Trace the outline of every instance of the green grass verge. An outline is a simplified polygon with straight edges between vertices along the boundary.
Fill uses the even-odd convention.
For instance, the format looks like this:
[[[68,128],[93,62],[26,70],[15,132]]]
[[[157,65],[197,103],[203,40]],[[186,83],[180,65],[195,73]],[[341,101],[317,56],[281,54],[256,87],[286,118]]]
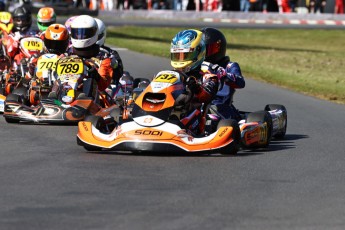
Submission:
[[[247,78],[252,78],[294,90],[298,92],[339,103],[345,104],[345,30],[329,30],[271,29],[267,30],[263,29],[223,29],[221,30],[225,35],[228,42],[227,52],[230,56],[232,61],[236,61],[240,64],[243,74]],[[155,27],[144,28],[128,26],[124,27],[109,27],[107,34],[107,44],[118,47],[124,47],[134,51],[150,54],[167,58],[169,58],[170,42],[174,35],[179,31],[187,28],[153,28]]]

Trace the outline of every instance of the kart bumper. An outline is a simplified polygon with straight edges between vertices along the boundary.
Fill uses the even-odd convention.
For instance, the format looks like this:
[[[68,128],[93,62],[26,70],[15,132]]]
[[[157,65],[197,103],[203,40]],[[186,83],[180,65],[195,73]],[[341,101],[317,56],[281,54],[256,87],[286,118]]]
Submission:
[[[182,132],[175,132],[172,124],[171,127],[142,128],[124,132],[120,130],[114,130],[110,135],[100,134],[99,132],[90,122],[82,121],[78,123],[78,127],[77,141],[79,145],[86,146],[91,146],[101,148],[106,150],[139,152],[143,151],[156,152],[186,152],[184,153],[193,152],[216,152],[229,145],[235,140],[232,137],[233,128],[231,126],[227,127],[222,127],[214,133],[206,137],[199,137],[201,138],[194,137]]]

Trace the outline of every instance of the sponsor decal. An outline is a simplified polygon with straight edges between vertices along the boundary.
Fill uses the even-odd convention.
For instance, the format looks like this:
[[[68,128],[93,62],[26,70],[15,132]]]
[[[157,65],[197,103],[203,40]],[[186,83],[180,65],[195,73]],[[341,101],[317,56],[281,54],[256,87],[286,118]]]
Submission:
[[[219,137],[221,137],[227,132],[228,128],[225,128],[219,135]]]
[[[152,122],[153,118],[145,118],[144,121],[144,123],[150,124]]]
[[[160,131],[154,130],[155,131],[149,130],[136,130],[134,134],[135,135],[142,135],[157,136],[162,136],[163,132],[164,131]]]
[[[86,122],[82,122],[83,128],[86,130],[84,131],[88,131],[88,129],[85,123]]]

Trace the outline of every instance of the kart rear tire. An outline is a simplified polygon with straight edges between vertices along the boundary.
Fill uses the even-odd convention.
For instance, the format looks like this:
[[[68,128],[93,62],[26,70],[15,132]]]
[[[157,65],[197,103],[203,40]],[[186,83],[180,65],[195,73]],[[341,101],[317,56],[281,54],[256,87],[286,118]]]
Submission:
[[[240,147],[240,143],[241,137],[240,129],[237,121],[232,119],[223,119],[225,120],[220,120],[217,126],[217,131],[220,127],[229,126],[233,127],[232,137],[234,140],[233,142],[226,146],[222,148],[222,152],[220,152],[224,155],[236,155]]]
[[[15,88],[12,92],[12,94],[14,94],[19,95],[22,99],[21,103],[22,103],[29,106],[30,104],[28,96],[28,90],[26,88],[20,87],[19,88]]]
[[[268,130],[267,139],[267,143],[257,147],[263,147],[265,148],[269,146],[272,136],[272,130],[273,126],[272,122],[272,118],[269,112],[267,111],[259,111],[255,112],[249,113],[246,119],[246,121],[247,123],[252,122],[256,122],[267,123]]]
[[[22,99],[21,96],[20,96],[16,94],[12,94],[12,93],[8,95],[7,96],[5,100],[5,111],[6,109],[6,102],[15,102],[22,103]],[[19,119],[12,118],[5,116],[4,117],[7,123],[19,123]]]
[[[287,108],[286,110],[285,106],[278,104],[269,104],[265,106],[265,110],[267,111],[276,110],[281,110],[283,111],[283,115],[285,120],[285,125],[283,129],[279,132],[272,137],[274,137],[278,139],[283,139],[285,137],[287,128]]]
[[[21,99],[20,95],[14,94],[12,93],[8,95],[7,96],[5,101],[9,101],[14,102],[22,103],[22,97]]]

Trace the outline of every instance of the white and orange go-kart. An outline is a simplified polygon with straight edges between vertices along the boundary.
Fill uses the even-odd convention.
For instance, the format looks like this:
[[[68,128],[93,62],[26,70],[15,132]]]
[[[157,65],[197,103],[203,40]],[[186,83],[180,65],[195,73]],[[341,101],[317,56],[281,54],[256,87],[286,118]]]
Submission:
[[[161,71],[155,76],[151,82],[140,95],[136,98],[134,102],[121,108],[119,107],[113,109],[110,114],[117,124],[113,130],[106,129],[106,122],[104,117],[96,116],[89,116],[83,121],[79,122],[78,126],[77,143],[89,151],[111,150],[116,151],[143,151],[164,153],[169,151],[172,152],[180,152],[236,154],[240,146],[240,129],[237,121],[230,119],[221,119],[213,129],[210,125],[209,107],[205,105],[196,108],[187,114],[181,110],[177,108],[176,103],[178,97],[187,91],[183,82],[185,77],[182,73],[175,71]]]

